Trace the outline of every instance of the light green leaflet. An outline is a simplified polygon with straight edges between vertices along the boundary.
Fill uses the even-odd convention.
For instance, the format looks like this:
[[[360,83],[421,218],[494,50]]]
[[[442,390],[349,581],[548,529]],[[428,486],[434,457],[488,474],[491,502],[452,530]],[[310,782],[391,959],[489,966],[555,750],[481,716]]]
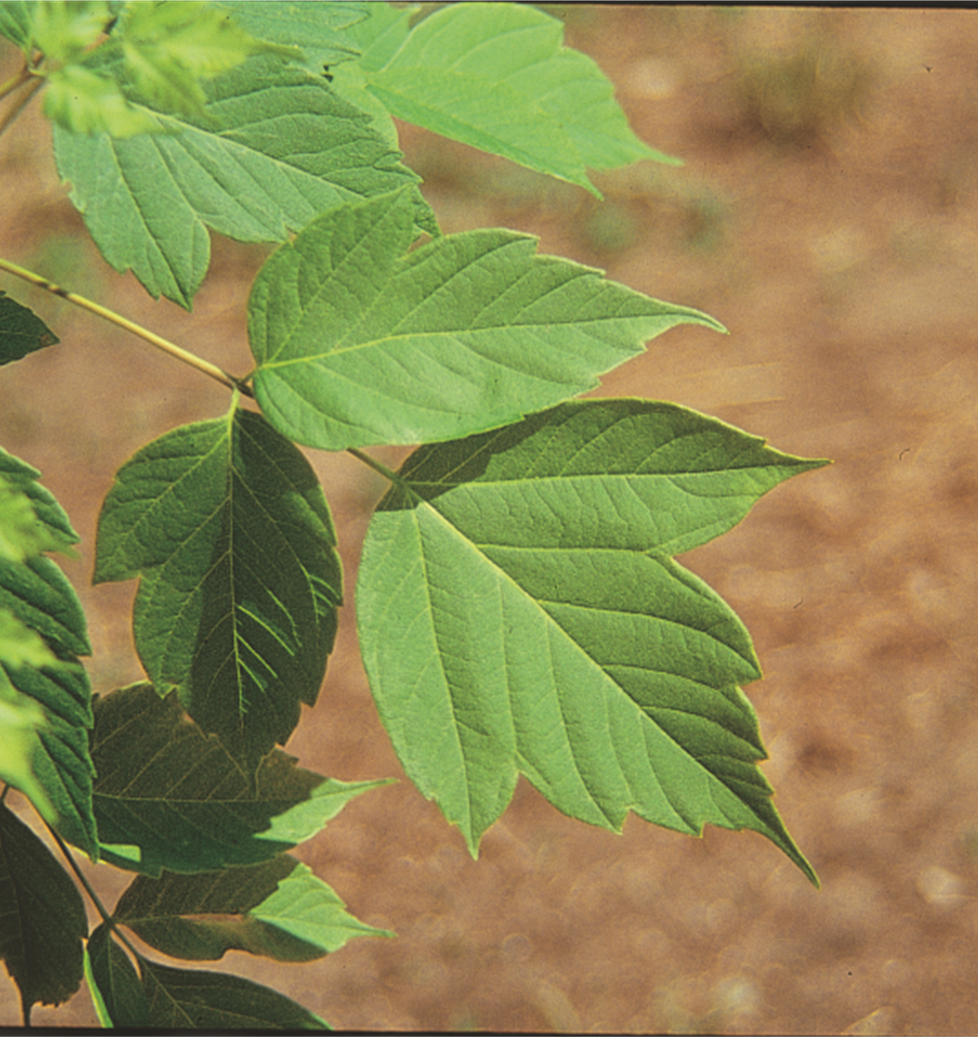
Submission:
[[[418,23],[382,67],[367,70],[367,87],[394,116],[541,172],[575,183],[600,196],[587,174],[586,169],[609,169],[647,158],[680,164],[643,143],[633,134],[609,82],[592,59],[562,45],[563,27],[559,21],[529,5],[501,3],[458,3],[444,6]]]
[[[183,0],[179,3],[115,5],[112,12],[108,3],[45,3],[39,6],[33,24],[35,44],[45,57],[38,70],[47,80],[43,106],[48,117],[69,131],[81,133],[106,132],[117,138],[150,132],[167,132],[168,127],[159,121],[152,110],[132,104],[133,99],[148,103],[158,113],[203,116],[206,97],[201,82],[229,71],[255,53],[272,53],[289,58],[299,56],[296,48],[284,48],[251,37],[224,12],[198,0]]]
[[[203,86],[208,99],[203,120],[159,116],[174,133],[141,135],[117,140],[105,134],[76,134],[54,127],[55,155],[61,177],[72,184],[71,195],[103,257],[121,273],[130,268],[154,298],[162,294],[188,308],[207,271],[210,255],[209,228],[243,242],[282,241],[319,214],[348,202],[418,183],[418,177],[400,163],[400,154],[370,126],[370,118],[331,91],[323,77],[260,55]],[[415,188],[413,193],[417,223],[437,233],[433,217]]]
[[[597,376],[640,353],[647,340],[681,323],[697,323],[722,331],[718,323],[695,310],[657,301],[604,278],[600,271],[554,257],[536,255],[536,238],[504,230],[475,231],[441,237],[405,254],[415,235],[411,195],[400,191],[321,216],[268,260],[254,283],[249,306],[249,338],[258,366],[254,375],[255,396],[267,417],[282,433],[305,445],[334,450],[374,443],[405,444],[443,440],[500,426],[597,386]]]
[[[698,835],[705,823],[764,833],[815,882],[814,872],[788,834],[770,799],[771,789],[755,763],[765,755],[753,709],[738,685],[761,677],[749,635],[732,610],[705,584],[670,558],[733,527],[762,494],[790,476],[824,464],[774,452],[758,438],[675,405],[636,400],[574,402],[491,433],[420,449],[407,461],[371,521],[359,574],[357,609],[363,660],[382,719],[409,777],[460,827],[471,850],[508,804],[520,772],[566,815],[617,830],[630,810],[657,824]]]
[[[301,703],[315,703],[334,640],[342,592],[341,571],[329,509],[314,472],[299,451],[255,413],[234,408],[227,417],[178,428],[147,445],[120,469],[100,515],[94,580],[98,582],[142,576],[134,610],[134,637],[141,660],[160,695],[176,688],[187,711],[208,732],[216,733],[230,753],[252,774],[264,753],[287,739],[298,722]]]
[[[304,65],[308,70],[321,74],[324,66],[356,59],[359,50],[356,39],[350,32],[360,23],[371,18],[369,11],[360,9],[360,5],[328,0],[277,0],[258,4],[252,0],[220,0],[212,6],[231,16],[235,22],[255,37],[274,43],[301,48]],[[386,8],[387,4],[377,4],[378,9]]]

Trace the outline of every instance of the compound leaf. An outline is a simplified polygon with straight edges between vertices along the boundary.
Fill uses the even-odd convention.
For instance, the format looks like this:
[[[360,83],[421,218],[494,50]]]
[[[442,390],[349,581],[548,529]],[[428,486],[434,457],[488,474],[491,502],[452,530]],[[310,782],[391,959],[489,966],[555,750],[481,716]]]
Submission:
[[[647,340],[680,323],[698,323],[722,330],[716,322],[697,311],[660,302],[605,279],[601,272],[566,260],[535,255],[535,238],[504,230],[475,231],[440,237],[404,255],[414,236],[411,197],[403,192],[348,206],[319,218],[268,260],[254,283],[249,304],[249,336],[258,366],[254,375],[255,396],[269,420],[285,435],[306,445],[333,450],[373,443],[404,444],[448,439],[501,425],[595,387],[597,376],[639,353]]]
[[[261,54],[202,86],[207,98],[203,117],[154,115],[170,131],[116,139],[104,134],[79,134],[54,126],[55,155],[61,178],[72,183],[71,195],[104,259],[120,273],[130,269],[153,297],[162,294],[188,308],[207,271],[210,257],[209,228],[241,242],[283,241],[317,215],[352,200],[382,194],[419,181],[400,161],[400,154],[370,126],[371,117],[336,95],[322,77]],[[415,187],[413,191],[415,215],[419,225],[438,233],[434,218]],[[134,102],[133,111],[153,111]]]
[[[104,1027],[143,1028],[149,1025],[149,1013],[147,999],[138,973],[123,948],[116,943],[108,926],[102,923],[93,931],[87,942],[85,974],[95,1006]]]
[[[587,175],[586,168],[608,169],[643,159],[678,162],[645,145],[635,136],[614,97],[613,87],[592,59],[564,46],[561,22],[528,5],[504,3],[458,3],[445,6],[417,24],[382,68],[368,71],[368,88],[395,117],[573,183],[599,194]]]
[[[139,656],[160,695],[177,688],[185,708],[205,731],[216,733],[230,752],[253,772],[262,756],[276,744],[285,742],[298,722],[301,703],[315,703],[334,640],[342,591],[341,569],[330,512],[314,472],[300,452],[256,413],[235,409],[227,417],[176,428],[145,447],[121,468],[103,506],[98,526],[95,582],[142,576],[134,610],[134,635]]]
[[[166,1030],[207,1029],[211,1030],[244,1029],[322,1030],[330,1028],[323,1020],[278,992],[241,978],[216,972],[182,970],[151,962],[141,957],[139,962],[148,1003],[150,1026]]]
[[[32,1006],[37,1003],[59,1005],[79,989],[83,973],[83,940],[88,931],[85,908],[77,888],[41,840],[5,806],[0,803],[0,956],[20,992],[24,1020],[27,1024]]]
[[[749,634],[717,594],[670,558],[733,527],[763,493],[790,476],[823,464],[778,453],[755,437],[675,405],[635,400],[573,402],[492,433],[421,449],[408,459],[371,521],[360,567],[357,601],[363,659],[382,721],[410,778],[461,829],[473,854],[483,832],[505,809],[521,772],[563,813],[618,830],[629,810],[665,827],[699,835],[705,822],[733,829],[750,828],[770,838],[815,882],[814,874],[783,826],[757,762],[765,755],[753,709],[738,685],[761,677]]]
[[[276,749],[262,762],[252,786],[214,736],[208,737],[184,715],[175,692],[162,700],[149,684],[124,688],[96,701],[92,753],[98,772],[93,795],[104,857],[122,867],[158,877],[162,870],[193,873],[270,860],[320,831],[351,799],[386,782],[339,782],[297,767],[294,759]]]
[[[22,358],[30,353],[58,343],[58,339],[32,311],[9,298],[4,292],[0,291],[0,366]]]
[[[163,874],[159,879],[138,876],[120,898],[112,917],[134,931],[145,943],[172,957],[197,960],[216,960],[234,949],[283,961],[310,961],[337,950],[357,936],[392,935],[361,923],[347,913],[340,897],[305,865],[284,854],[261,864],[196,875]]]

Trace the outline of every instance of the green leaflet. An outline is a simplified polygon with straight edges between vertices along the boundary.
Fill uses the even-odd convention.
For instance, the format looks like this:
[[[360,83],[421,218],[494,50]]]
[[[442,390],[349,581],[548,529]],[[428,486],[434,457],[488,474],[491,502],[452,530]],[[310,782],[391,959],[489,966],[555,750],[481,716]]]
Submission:
[[[256,398],[269,420],[284,434],[305,445],[334,450],[373,443],[404,444],[447,439],[495,427],[595,387],[600,374],[637,355],[649,339],[681,323],[696,323],[723,330],[714,320],[694,310],[660,302],[605,279],[599,271],[565,260],[535,254],[535,238],[504,230],[476,231],[440,237],[404,255],[414,236],[411,196],[403,192],[352,205],[319,218],[269,259],[255,280],[249,304],[249,337],[258,366],[254,375]]]
[[[43,3],[34,18],[34,42],[45,58],[38,71],[47,79],[44,108],[47,116],[69,131],[81,133],[106,132],[118,138],[142,134],[169,130],[152,112],[133,103],[142,100],[159,112],[203,116],[206,97],[201,82],[231,70],[255,53],[272,53],[289,58],[298,56],[298,50],[255,39],[224,12],[198,0],[159,4]]]
[[[161,965],[140,957],[139,964],[148,1005],[148,1021],[150,1026],[167,1030],[204,1029],[212,1030],[243,1029],[321,1030],[330,1028],[322,1019],[275,991],[239,977],[213,972],[183,970]]]
[[[782,849],[813,881],[818,881],[773,808],[770,787],[755,764],[765,755],[753,709],[737,685],[761,677],[749,635],[734,613],[704,583],[668,557],[711,539],[738,522],[761,495],[788,477],[823,464],[778,453],[753,436],[678,406],[637,400],[573,402],[492,433],[418,450],[405,464],[370,522],[356,592],[362,655],[381,718],[410,779],[460,828],[474,854],[482,833],[505,809],[521,772],[557,807],[572,817],[617,830],[630,810],[660,825],[699,835],[705,823],[760,831]]]
[[[351,61],[357,57],[359,49],[351,30],[359,23],[370,18],[370,14],[354,3],[349,4],[332,0],[302,0],[295,2],[280,0],[270,3],[256,3],[252,0],[219,0],[213,6],[231,15],[235,21],[254,36],[273,43],[301,48],[305,67],[316,74],[322,73],[324,66]],[[386,8],[387,4],[377,4],[377,8]]]
[[[172,1032],[196,1029],[217,1030],[240,1029],[263,1030],[330,1029],[321,1019],[277,992],[247,980],[217,972],[188,971],[161,965],[136,954],[137,970],[121,947],[115,942],[108,927],[103,924],[96,928],[88,942],[88,965],[86,975],[92,988],[92,997],[103,1024],[129,1030],[151,1028]]]
[[[43,52],[45,56],[59,65],[75,60],[94,44],[105,30],[110,20],[109,4],[104,0],[85,0],[77,3],[46,2],[34,5],[30,14],[34,46]]]
[[[74,884],[41,840],[5,806],[0,803],[0,956],[20,992],[24,1021],[29,1024],[30,1009],[36,1003],[56,1005],[65,1001],[80,987],[83,971],[83,940],[88,931],[85,909],[80,895]]]
[[[0,752],[0,779],[20,789],[50,824],[96,859],[98,850],[92,806],[92,766],[88,751],[88,731],[92,722],[89,681],[76,656],[90,654],[85,618],[76,594],[56,564],[42,554],[45,550],[69,553],[78,537],[56,499],[36,481],[40,473],[0,448],[0,711],[4,732]]]
[[[388,4],[376,4],[369,0],[363,0],[355,5],[362,14],[361,20],[350,26],[349,33],[361,53],[356,63],[367,73],[383,68],[403,43],[409,33],[411,20],[415,17],[420,9],[416,4],[398,7]]]
[[[162,700],[148,683],[125,688],[96,701],[91,753],[98,773],[94,791],[94,805],[105,858],[120,866],[158,877],[162,870],[185,873],[212,871],[231,865],[251,864],[270,860],[320,831],[350,800],[386,781],[343,783],[297,767],[294,759],[276,750],[261,763],[253,788],[215,737],[208,738],[184,716],[175,693]]]
[[[30,50],[32,39],[32,24],[36,5],[35,0],[3,0],[0,4],[0,34],[12,42],[27,54]]]
[[[51,550],[72,556],[71,546],[80,540],[72,527],[67,515],[52,494],[39,484],[40,473],[34,468],[0,448],[0,557],[13,561],[24,561],[28,558]]]
[[[647,158],[679,163],[644,144],[632,133],[609,82],[591,58],[563,46],[562,23],[528,5],[503,3],[458,3],[445,6],[418,23],[382,68],[367,70],[368,88],[394,116],[549,175],[577,184],[600,196],[587,174],[587,168],[609,169]]]
[[[301,703],[315,703],[335,636],[343,581],[329,509],[314,473],[299,451],[256,414],[235,408],[227,417],[177,428],[146,446],[121,468],[104,504],[98,527],[95,582],[142,577],[134,610],[134,635],[139,656],[160,695],[177,688],[185,708],[205,731],[216,733],[227,749],[253,773],[259,761],[276,743],[284,743],[298,722]]]
[[[22,358],[32,352],[58,343],[58,339],[32,311],[9,298],[4,292],[0,291],[0,366]]]
[[[347,913],[340,897],[305,865],[283,854],[261,864],[190,876],[165,873],[159,880],[138,876],[121,897],[113,913],[114,919],[132,929],[145,943],[172,957],[197,960],[216,960],[234,949],[283,961],[311,961],[338,950],[354,937],[393,935],[361,923]]]
[[[231,71],[255,53],[275,53],[282,57],[296,57],[298,51],[254,38],[223,10],[197,0],[182,0],[178,3],[151,4],[131,3],[124,8],[107,47],[110,52],[117,47],[122,56],[123,79],[136,95],[161,112],[203,116],[206,99],[202,81]]]
[[[239,241],[282,241],[320,213],[349,202],[417,183],[418,177],[400,163],[400,154],[370,126],[370,117],[336,95],[322,77],[266,56],[255,56],[225,75],[205,83],[205,118],[159,116],[173,132],[114,139],[105,134],[85,135],[54,127],[55,156],[61,178],[72,183],[71,195],[103,257],[120,273],[130,269],[153,297],[162,294],[188,308],[206,273],[210,256],[209,228]],[[435,219],[415,188],[412,192],[415,217],[419,225],[437,234]]]
[[[401,44],[408,33],[410,21],[418,10],[414,6],[396,8],[388,4],[367,1],[358,5],[362,19],[348,28],[347,33],[360,53],[357,60],[329,66],[330,85],[333,90],[359,108],[370,113],[373,117],[372,126],[394,146],[398,144],[398,130],[387,108],[368,88],[368,75],[385,64]]]

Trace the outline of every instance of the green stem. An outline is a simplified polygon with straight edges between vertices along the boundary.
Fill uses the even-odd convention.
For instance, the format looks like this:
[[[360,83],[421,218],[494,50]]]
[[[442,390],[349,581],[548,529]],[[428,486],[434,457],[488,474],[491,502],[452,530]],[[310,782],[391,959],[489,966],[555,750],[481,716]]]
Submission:
[[[112,916],[104,906],[95,890],[77,863],[70,849],[60,836],[51,825],[45,822],[49,832],[67,861],[78,880],[84,888],[103,921],[138,961],[141,957],[139,953],[119,927]]]
[[[50,281],[7,260],[0,258],[0,268],[18,277],[96,315],[135,335],[173,357],[193,367],[229,388],[238,390],[250,397],[253,393],[249,386],[220,368],[109,309],[59,286]]]
[[[68,846],[53,827],[45,821],[46,827],[77,878],[86,891],[96,908],[103,921],[107,924],[112,925],[112,917],[106,909],[91,884],[78,865]]]
[[[365,453],[357,448],[351,447],[346,451],[381,475],[390,482],[400,485],[402,481],[399,475],[368,454]]]

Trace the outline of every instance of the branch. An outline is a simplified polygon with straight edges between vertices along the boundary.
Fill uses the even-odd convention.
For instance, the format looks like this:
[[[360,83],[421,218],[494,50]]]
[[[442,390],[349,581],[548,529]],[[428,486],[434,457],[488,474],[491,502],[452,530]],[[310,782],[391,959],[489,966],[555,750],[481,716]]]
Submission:
[[[7,260],[0,258],[0,270],[4,270],[108,321],[135,335],[173,357],[193,367],[229,388],[235,389],[250,397],[254,396],[250,386],[214,365],[134,322],[84,297],[68,291],[50,281]]]

